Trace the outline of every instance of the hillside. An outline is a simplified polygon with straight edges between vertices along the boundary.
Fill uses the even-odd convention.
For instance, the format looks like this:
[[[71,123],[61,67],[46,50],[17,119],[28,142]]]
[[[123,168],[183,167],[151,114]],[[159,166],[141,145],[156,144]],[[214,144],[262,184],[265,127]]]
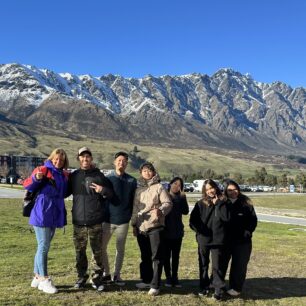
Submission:
[[[188,148],[179,148],[143,145],[125,142],[105,141],[83,137],[76,139],[71,139],[60,136],[41,134],[33,135],[23,139],[16,133],[0,139],[0,154],[13,154],[43,156],[47,156],[56,147],[61,147],[66,150],[72,167],[77,167],[76,153],[79,148],[86,145],[90,147],[93,152],[95,162],[100,168],[107,169],[112,169],[112,165],[114,153],[120,150],[126,151],[130,153],[130,161],[128,171],[137,176],[139,166],[143,161],[148,160],[153,162],[162,176],[168,176],[195,173],[200,173],[208,169],[213,169],[217,174],[231,173],[229,174],[240,173],[245,177],[253,176],[255,171],[264,166],[270,174],[278,174],[287,173],[294,175],[301,170],[305,169],[305,165],[297,163],[280,155],[276,156],[271,156],[238,152],[218,149],[213,150]],[[12,147],[12,139],[14,139],[14,144]]]

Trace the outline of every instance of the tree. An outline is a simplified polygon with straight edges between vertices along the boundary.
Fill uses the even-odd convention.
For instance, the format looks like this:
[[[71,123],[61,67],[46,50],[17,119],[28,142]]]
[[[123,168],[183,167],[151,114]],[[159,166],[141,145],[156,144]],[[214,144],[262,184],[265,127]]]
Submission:
[[[237,182],[239,184],[243,184],[244,180],[243,181],[243,177],[241,173],[234,173],[233,176],[233,180]]]
[[[287,187],[288,183],[287,174],[283,174],[279,177],[278,178],[278,185],[280,185],[282,187]]]
[[[259,170],[255,170],[255,179],[257,184],[261,184],[261,185],[265,183],[265,179],[267,175],[267,171],[266,171],[265,167],[263,167],[258,171]]]
[[[208,169],[204,171],[204,178],[207,179],[213,179],[215,177],[216,173],[212,169],[208,168]]]
[[[268,174],[265,179],[265,184],[271,186],[276,186],[277,184],[277,177],[273,175],[269,174]]]
[[[306,189],[306,174],[304,173],[300,173],[296,175],[295,180],[296,184],[298,185],[302,185],[304,189],[305,187]]]

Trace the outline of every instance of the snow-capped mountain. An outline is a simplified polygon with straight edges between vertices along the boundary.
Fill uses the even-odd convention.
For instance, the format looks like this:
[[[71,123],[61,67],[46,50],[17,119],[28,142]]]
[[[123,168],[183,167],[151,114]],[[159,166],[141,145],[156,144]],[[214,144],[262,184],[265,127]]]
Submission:
[[[305,150],[306,146],[306,88],[293,88],[281,82],[277,82],[270,84],[257,82],[249,75],[243,75],[230,69],[221,69],[211,76],[199,74],[154,77],[149,75],[139,79],[110,75],[95,77],[88,75],[77,76],[67,73],[58,73],[30,66],[15,64],[0,65],[0,124],[24,124],[26,128],[48,127],[72,134],[80,134],[98,138],[157,143],[161,142],[181,146],[212,146],[247,150],[276,151]]]

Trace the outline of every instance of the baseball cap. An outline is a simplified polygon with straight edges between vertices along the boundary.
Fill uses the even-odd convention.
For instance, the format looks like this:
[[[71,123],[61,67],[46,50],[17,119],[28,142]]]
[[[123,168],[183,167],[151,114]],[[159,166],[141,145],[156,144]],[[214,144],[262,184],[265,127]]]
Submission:
[[[78,152],[78,156],[82,155],[84,153],[88,153],[91,157],[92,155],[91,150],[87,147],[83,147],[81,148],[80,148]]]

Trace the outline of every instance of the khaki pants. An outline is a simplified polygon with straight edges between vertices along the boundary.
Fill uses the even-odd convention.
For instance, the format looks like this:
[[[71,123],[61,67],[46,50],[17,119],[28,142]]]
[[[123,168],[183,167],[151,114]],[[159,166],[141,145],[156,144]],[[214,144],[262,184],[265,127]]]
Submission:
[[[114,275],[119,277],[122,267],[124,258],[126,238],[128,233],[129,223],[118,225],[104,222],[102,226],[103,227],[102,246],[102,254],[104,270],[105,275],[110,275],[110,270],[107,251],[107,246],[114,232],[116,236],[116,253],[114,265]]]

